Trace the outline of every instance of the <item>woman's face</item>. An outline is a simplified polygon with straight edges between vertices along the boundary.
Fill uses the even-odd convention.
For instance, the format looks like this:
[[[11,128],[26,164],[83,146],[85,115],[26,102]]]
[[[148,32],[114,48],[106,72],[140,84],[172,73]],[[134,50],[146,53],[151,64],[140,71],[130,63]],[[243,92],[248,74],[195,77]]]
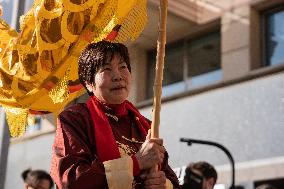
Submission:
[[[106,64],[99,69],[94,78],[94,84],[88,86],[92,88],[92,89],[95,96],[100,100],[109,104],[119,104],[123,102],[128,96],[130,91],[131,85],[131,74],[128,69],[126,64],[121,56],[117,54],[115,54],[112,60],[107,60]]]

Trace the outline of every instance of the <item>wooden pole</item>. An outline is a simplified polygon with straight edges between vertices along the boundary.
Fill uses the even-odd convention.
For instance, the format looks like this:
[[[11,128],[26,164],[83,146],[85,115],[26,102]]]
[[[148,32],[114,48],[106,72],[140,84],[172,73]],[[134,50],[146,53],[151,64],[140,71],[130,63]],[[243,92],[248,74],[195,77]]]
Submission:
[[[158,36],[157,47],[157,51],[155,75],[155,80],[153,90],[154,90],[153,105],[152,119],[151,130],[151,138],[159,138],[160,113],[161,107],[162,84],[163,77],[164,61],[165,54],[166,34],[167,14],[168,0],[160,0],[160,8],[159,6],[160,11],[159,26]]]

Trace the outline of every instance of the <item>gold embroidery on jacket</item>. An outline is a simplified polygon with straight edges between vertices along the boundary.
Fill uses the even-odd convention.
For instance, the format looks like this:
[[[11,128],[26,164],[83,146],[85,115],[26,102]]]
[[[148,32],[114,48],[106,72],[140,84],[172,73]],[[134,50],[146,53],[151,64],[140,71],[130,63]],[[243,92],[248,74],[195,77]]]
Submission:
[[[126,155],[130,155],[129,156],[136,153],[135,148],[131,147],[126,144],[124,144],[120,142],[116,141],[117,144],[119,149],[120,154],[122,157]]]

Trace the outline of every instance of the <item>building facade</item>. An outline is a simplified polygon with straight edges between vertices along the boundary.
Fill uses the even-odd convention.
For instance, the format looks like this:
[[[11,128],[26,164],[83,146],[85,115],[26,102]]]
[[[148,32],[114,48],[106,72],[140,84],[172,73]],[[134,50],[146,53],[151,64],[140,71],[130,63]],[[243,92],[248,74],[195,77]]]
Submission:
[[[279,187],[284,185],[284,150],[283,146],[284,138],[284,6],[283,0],[200,0],[196,1],[184,0],[169,0],[169,9],[167,31],[167,41],[163,87],[163,94],[161,114],[160,136],[164,139],[165,146],[170,155],[170,163],[172,167],[176,168],[178,176],[182,175],[178,168],[185,166],[190,162],[203,160],[212,163],[217,169],[219,177],[218,182],[229,188],[231,180],[230,164],[224,153],[218,149],[210,146],[194,144],[190,146],[180,142],[180,138],[189,138],[212,141],[224,145],[234,157],[236,170],[236,184],[251,189],[264,182],[273,184]],[[149,0],[148,7],[149,22],[141,36],[137,41],[128,45],[132,62],[133,86],[130,100],[136,104],[144,115],[151,119],[154,74],[156,49],[158,14],[157,1]],[[29,167],[49,170],[51,155],[51,150],[54,134],[54,119],[50,115],[41,120],[41,129],[30,133],[21,138],[11,140],[9,151],[5,188],[20,188],[22,184],[20,177],[20,172]],[[23,7],[17,9],[26,11],[31,4],[30,0],[18,5]],[[80,103],[86,99],[86,95],[75,101]]]

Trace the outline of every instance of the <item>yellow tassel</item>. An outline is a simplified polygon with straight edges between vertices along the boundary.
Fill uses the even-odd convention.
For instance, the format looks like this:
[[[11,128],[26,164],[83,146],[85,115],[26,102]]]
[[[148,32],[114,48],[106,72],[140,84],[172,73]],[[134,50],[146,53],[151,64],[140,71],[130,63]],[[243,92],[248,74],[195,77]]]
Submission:
[[[70,74],[70,67],[66,72],[64,77],[58,81],[57,86],[50,91],[49,94],[49,95],[52,100],[54,104],[59,103],[61,103],[68,99],[69,96],[68,83],[69,78]]]
[[[147,22],[147,12],[146,8],[147,0],[139,0],[141,1],[137,1],[136,5],[135,5],[124,20],[121,27],[117,37],[116,36],[115,42],[125,43],[128,39],[131,39],[133,41],[137,38],[143,30]]]
[[[28,111],[27,109],[15,108],[4,108],[6,113],[6,117],[8,124],[10,132],[11,137],[18,137],[24,134],[27,124]]]

